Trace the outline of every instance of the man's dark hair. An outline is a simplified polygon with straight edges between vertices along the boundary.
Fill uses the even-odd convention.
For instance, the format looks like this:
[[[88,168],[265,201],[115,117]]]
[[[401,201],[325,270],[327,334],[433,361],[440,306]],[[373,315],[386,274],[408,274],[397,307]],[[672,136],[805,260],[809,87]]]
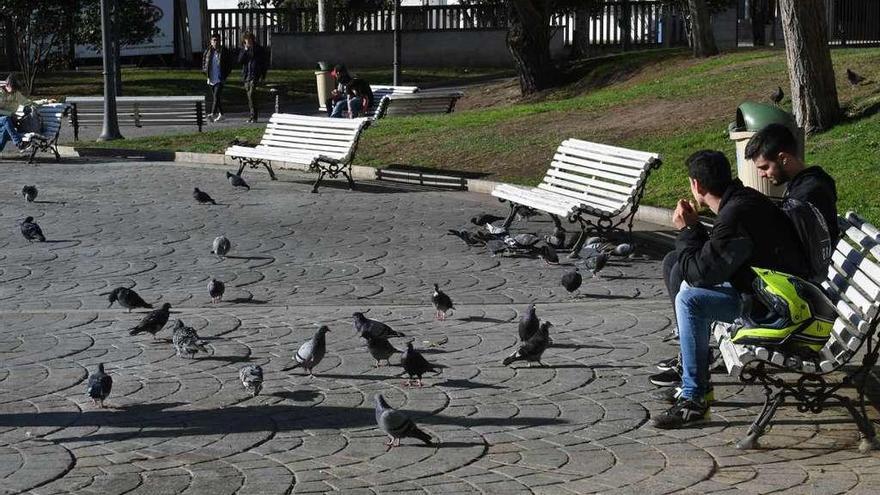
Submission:
[[[713,195],[721,196],[733,181],[731,171],[730,162],[724,154],[718,151],[708,150],[701,150],[696,152],[687,158],[686,162],[689,177],[698,180],[700,185]]]
[[[216,32],[211,35],[210,39],[217,39],[218,41],[221,40],[221,37],[219,33]]]
[[[774,161],[781,151],[793,155],[797,155],[797,142],[794,135],[789,128],[781,124],[770,124],[751,137],[746,146],[744,155],[746,159],[753,160],[759,157]]]

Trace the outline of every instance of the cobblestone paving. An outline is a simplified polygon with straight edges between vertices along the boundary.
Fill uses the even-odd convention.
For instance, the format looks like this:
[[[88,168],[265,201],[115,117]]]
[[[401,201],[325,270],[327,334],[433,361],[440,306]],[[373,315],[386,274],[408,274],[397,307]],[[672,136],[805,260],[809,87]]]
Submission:
[[[251,192],[233,191],[219,170],[156,164],[75,162],[34,167],[4,162],[0,185],[0,220],[6,231],[0,246],[0,493],[256,493],[501,493],[876,493],[880,485],[880,457],[857,454],[858,433],[841,410],[811,417],[786,406],[759,451],[739,452],[732,446],[755,414],[759,391],[718,375],[712,421],[701,428],[663,432],[647,426],[649,415],[666,407],[650,399],[652,363],[674,352],[661,338],[669,332],[671,311],[661,289],[658,260],[643,248],[634,260],[614,261],[599,278],[585,281],[582,297],[572,300],[557,284],[564,267],[524,258],[493,258],[444,233],[479,211],[503,212],[498,202],[477,194],[429,191],[373,183],[349,193],[329,181],[319,194],[309,194],[311,176],[282,171],[282,181],[268,182],[263,172],[249,172]],[[425,351],[428,358],[449,367],[423,388],[404,388],[398,367],[376,367],[349,323],[352,311],[362,311],[421,341],[449,337],[447,345]],[[134,287],[151,303],[170,302],[175,313],[208,340],[211,354],[191,360],[174,356],[166,329],[157,337],[127,335],[141,315],[107,307],[105,292],[119,285]],[[528,302],[535,302],[540,316],[553,322],[554,345],[545,355],[546,368],[504,367],[499,362],[516,347],[516,321]],[[387,453],[374,421],[371,396],[379,391],[443,443],[429,448],[407,440]],[[284,371],[297,347],[323,323],[330,325],[327,357],[313,376]],[[103,361],[116,382],[106,410],[97,409],[84,395],[86,375]],[[246,362],[262,364],[267,374],[263,394],[251,399],[238,382],[238,369]],[[459,307],[449,321],[435,322],[428,298],[434,281],[449,292]],[[32,214],[51,242],[29,245],[17,232],[16,220]],[[222,261],[209,253],[211,240],[222,232],[233,241],[231,256]],[[212,305],[205,287],[211,275],[227,282],[225,302]],[[220,206],[196,206],[189,196],[194,185],[214,195]],[[25,183],[39,186],[39,203],[27,204],[14,194]],[[548,223],[529,222],[524,228],[547,231]]]

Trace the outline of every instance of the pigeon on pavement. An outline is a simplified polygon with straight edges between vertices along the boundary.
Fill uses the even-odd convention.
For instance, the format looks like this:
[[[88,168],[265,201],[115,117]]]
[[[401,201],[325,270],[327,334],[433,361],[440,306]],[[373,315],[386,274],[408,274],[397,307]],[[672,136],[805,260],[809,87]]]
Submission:
[[[177,320],[174,328],[172,332],[172,342],[178,357],[188,354],[192,359],[196,353],[200,351],[207,353],[208,351],[203,340],[200,339],[194,328],[186,326],[181,320]]]
[[[626,243],[622,243],[618,245],[613,249],[613,253],[617,256],[625,257],[630,255],[634,252],[634,248],[632,244]]]
[[[434,284],[434,291],[432,295],[432,302],[436,311],[435,318],[441,320],[445,320],[448,311],[454,309],[453,302],[449,296],[439,289],[438,284]]]
[[[533,234],[527,233],[522,233],[515,236],[506,238],[505,241],[513,247],[522,248],[531,248],[540,241],[539,237]]]
[[[211,252],[221,258],[225,257],[231,248],[231,243],[228,238],[225,237],[225,235],[220,235],[214,239]]]
[[[207,193],[202,191],[198,188],[194,188],[193,193],[193,197],[197,202],[201,204],[205,204],[209,203],[215,205],[217,204],[214,199]]]
[[[21,222],[20,227],[21,232],[25,239],[31,242],[35,241],[45,242],[45,237],[41,229],[31,216],[28,216]]]
[[[170,314],[171,303],[164,303],[161,308],[153,310],[143,317],[143,319],[134,327],[129,331],[130,335],[137,335],[141,333],[147,332],[153,335],[154,339],[156,333],[162,329],[168,321]]]
[[[562,277],[561,284],[570,294],[578,290],[582,284],[583,278],[576,267],[570,271],[565,273]]]
[[[422,374],[429,372],[439,374],[444,366],[435,364],[429,363],[420,352],[414,349],[412,340],[407,343],[407,348],[402,357],[401,362],[405,372],[410,378],[403,384],[406,386],[411,386],[414,379],[417,379],[417,386],[422,388]]]
[[[542,258],[548,264],[559,264],[559,258],[557,253],[555,249],[549,244],[545,243],[538,248],[537,251],[538,256]]]
[[[526,361],[530,362],[530,367],[532,362],[537,362],[539,365],[544,366],[541,362],[541,358],[544,352],[552,342],[549,337],[549,328],[553,325],[545,320],[541,325],[538,331],[512,354],[503,360],[503,365],[509,365],[516,361]]]
[[[113,381],[111,376],[106,374],[103,363],[99,363],[97,367],[97,371],[89,376],[88,381],[87,394],[92,400],[94,404],[102,408],[104,407],[104,402],[111,392]]]
[[[587,269],[590,270],[594,278],[602,269],[603,269],[607,262],[609,257],[608,253],[604,252],[599,252],[594,255],[588,257],[584,260],[584,264]]]
[[[488,233],[494,236],[506,234],[507,230],[504,226],[497,226],[488,222],[484,227]]]
[[[462,240],[469,246],[480,246],[485,244],[485,242],[475,237],[470,231],[464,230],[448,229],[448,235],[453,235],[460,238]]]
[[[134,290],[124,287],[117,287],[107,294],[109,303],[108,308],[112,306],[116,301],[121,306],[131,312],[132,309],[141,308],[145,308],[150,309],[154,307],[150,304],[146,303]]]
[[[394,337],[403,337],[406,335],[392,329],[387,325],[381,322],[367,318],[360,312],[355,312],[353,315],[353,324],[355,331],[361,334],[366,334],[371,337],[393,338]]]
[[[222,301],[222,298],[225,291],[225,284],[221,281],[212,278],[209,282],[207,286],[208,291],[213,303],[216,303]]]
[[[566,231],[561,227],[555,227],[553,233],[545,238],[546,243],[556,249],[561,249],[565,248],[566,235]]]
[[[226,176],[232,186],[237,188],[240,187],[245,188],[249,191],[250,187],[243,178],[238,175],[230,173],[231,172],[226,172]]]
[[[394,353],[401,353],[401,351],[395,348],[386,338],[378,337],[373,337],[367,334],[360,334],[366,340],[368,349],[371,355],[376,361],[376,367],[380,367],[382,359],[386,361],[388,365],[391,365],[390,358]]]
[[[484,226],[488,224],[493,224],[499,221],[504,220],[504,217],[497,216],[489,214],[484,213],[473,217],[470,220],[471,223],[477,226]]]
[[[427,445],[432,445],[432,437],[428,434],[420,429],[407,415],[390,407],[389,405],[381,394],[375,395],[375,414],[378,427],[389,436],[389,442],[385,444],[388,450],[395,446],[399,446],[401,438],[415,438],[420,440]]]
[[[310,340],[301,345],[292,358],[297,362],[288,369],[294,369],[300,366],[307,371],[309,375],[312,375],[312,369],[318,365],[324,357],[326,352],[326,333],[331,330],[326,326],[321,326]]]
[[[536,315],[535,304],[529,304],[524,315],[520,319],[518,327],[518,334],[521,342],[525,342],[538,331],[540,323],[539,319]]]
[[[256,397],[262,389],[263,379],[263,371],[260,365],[253,364],[249,364],[242,367],[239,372],[239,377],[243,387],[251,393],[253,397]]]
[[[25,185],[22,189],[21,194],[26,202],[33,202],[36,198],[38,194],[38,191],[35,185]]]

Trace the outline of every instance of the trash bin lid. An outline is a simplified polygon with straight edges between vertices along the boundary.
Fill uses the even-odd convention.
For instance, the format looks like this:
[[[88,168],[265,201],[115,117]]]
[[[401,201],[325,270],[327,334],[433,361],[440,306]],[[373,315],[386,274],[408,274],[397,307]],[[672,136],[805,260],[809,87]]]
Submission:
[[[754,102],[744,102],[738,107],[736,115],[736,120],[730,131],[741,131],[755,132],[759,131],[768,125],[776,123],[786,125],[796,137],[798,134],[798,127],[794,116],[788,112],[774,105]]]

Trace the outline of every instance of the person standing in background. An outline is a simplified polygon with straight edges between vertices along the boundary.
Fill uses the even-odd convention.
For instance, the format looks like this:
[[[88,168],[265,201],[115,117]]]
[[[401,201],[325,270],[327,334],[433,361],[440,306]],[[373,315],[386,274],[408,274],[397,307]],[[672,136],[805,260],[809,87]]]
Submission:
[[[228,76],[231,71],[231,60],[229,52],[227,48],[221,45],[220,37],[217,33],[211,36],[209,47],[204,51],[202,59],[202,69],[207,77],[207,83],[211,89],[212,95],[212,104],[210,118],[213,122],[221,121],[223,114],[221,98],[222,89]]]
[[[255,90],[257,84],[265,79],[268,67],[263,47],[257,45],[254,35],[248,31],[243,38],[243,45],[237,61],[242,65],[242,78],[248,101],[250,115],[247,121],[250,123],[257,122],[258,117],[258,113]]]

